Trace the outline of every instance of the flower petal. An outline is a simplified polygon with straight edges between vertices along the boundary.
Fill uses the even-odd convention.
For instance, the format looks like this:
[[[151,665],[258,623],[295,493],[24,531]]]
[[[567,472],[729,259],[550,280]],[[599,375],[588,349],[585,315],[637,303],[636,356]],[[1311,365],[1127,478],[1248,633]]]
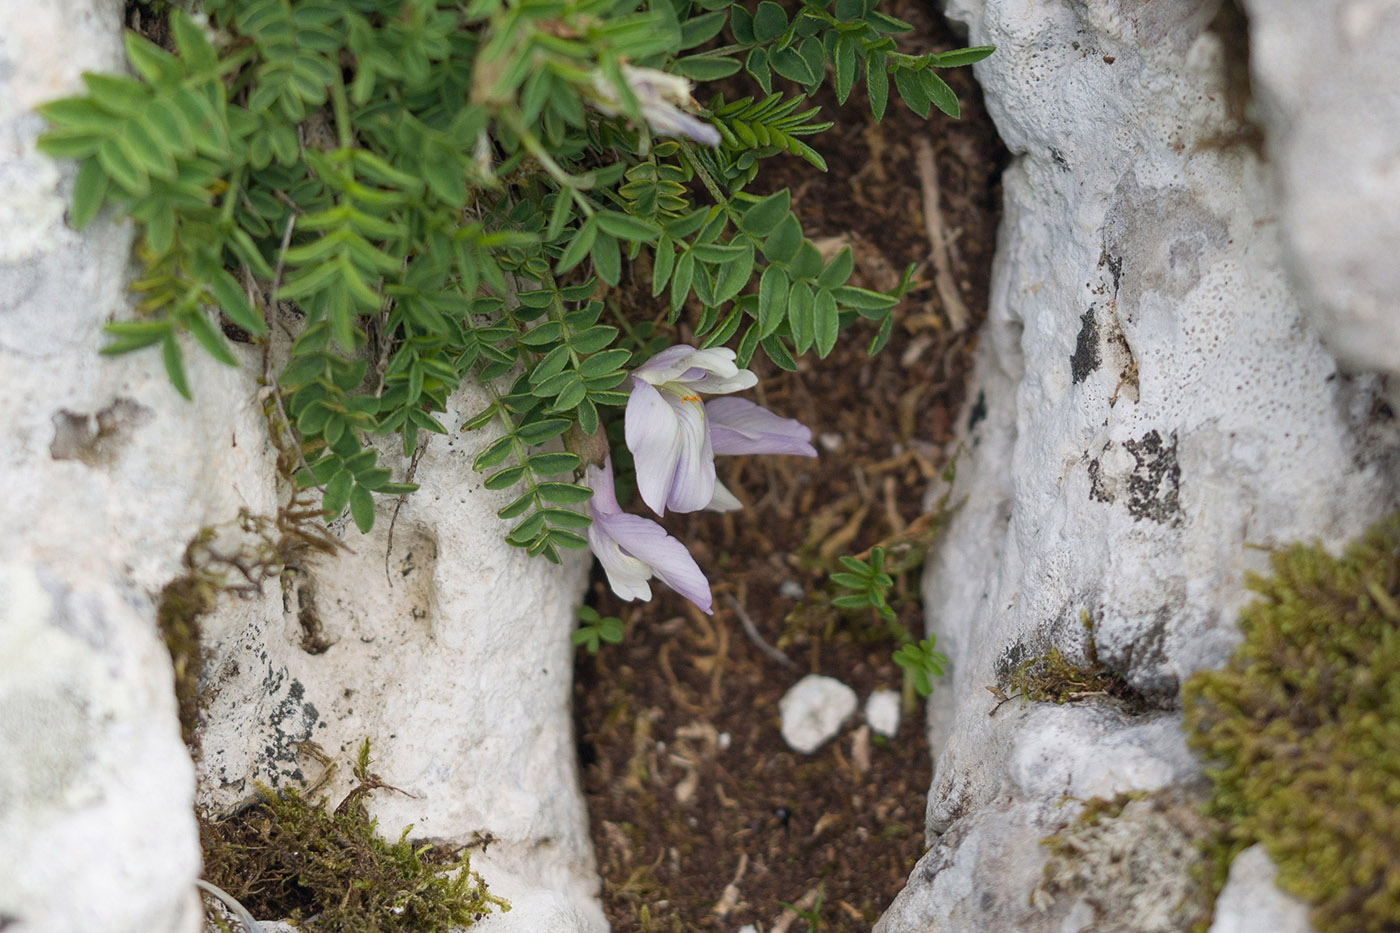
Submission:
[[[705,406],[714,452],[720,454],[787,454],[814,457],[818,454],[811,443],[812,431],[794,419],[783,418],[746,399],[728,397],[708,401]]]
[[[665,507],[678,512],[689,512],[705,508],[713,497],[716,480],[713,449],[703,406],[697,396],[687,396],[674,407],[680,428],[681,450],[675,469]]]
[[[716,481],[714,494],[709,504],[706,506],[706,510],[723,513],[743,509],[743,504],[722,482]]]
[[[622,518],[638,518],[624,513],[604,514],[595,513],[593,523],[588,530],[589,548],[598,559],[607,576],[610,586],[616,595],[625,600],[650,600],[652,594],[648,581],[653,574],[650,565],[624,552],[610,531],[613,523]]]
[[[590,463],[585,470],[585,484],[591,488],[594,493],[589,506],[595,514],[614,514],[622,512],[616,498],[612,464],[610,454],[606,457],[602,468]]]
[[[654,574],[674,590],[706,613],[712,612],[712,600],[707,579],[683,543],[668,534],[659,524],[643,517],[623,513],[604,519],[605,533],[616,542],[626,556],[633,557],[649,566]]]
[[[694,347],[682,344],[669,347],[661,351],[639,366],[633,372],[633,376],[652,385],[660,385],[678,378],[690,368],[689,358],[697,352]]]
[[[727,348],[696,349],[687,345],[677,345],[662,351],[633,371],[634,381],[644,381],[654,386],[668,386],[680,393],[724,394],[749,388],[756,384],[758,378],[751,371],[739,368],[735,361],[735,351]]]
[[[672,404],[648,382],[636,379],[625,410],[625,441],[634,458],[639,492],[644,502],[659,514],[664,513],[674,480],[677,464],[681,457],[682,441],[680,420]]]

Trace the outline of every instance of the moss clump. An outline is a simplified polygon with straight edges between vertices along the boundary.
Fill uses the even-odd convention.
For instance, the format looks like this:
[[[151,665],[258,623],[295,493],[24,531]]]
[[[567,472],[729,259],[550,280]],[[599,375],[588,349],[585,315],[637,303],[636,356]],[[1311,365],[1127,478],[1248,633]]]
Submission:
[[[1400,516],[1380,522],[1336,559],[1319,546],[1293,546],[1272,556],[1274,576],[1248,581],[1261,596],[1241,613],[1245,638],[1226,670],[1199,672],[1184,685],[1188,741],[1207,759],[1214,788],[1208,811],[1227,824],[1216,884],[1221,884],[1230,857],[1249,845],[1262,842],[1279,868],[1279,886],[1315,904],[1311,920],[1324,933],[1378,933],[1400,929]]]
[[[361,782],[332,812],[290,789],[279,795],[259,785],[260,802],[220,822],[200,822],[206,879],[231,894],[257,917],[285,917],[298,927],[318,933],[441,933],[474,924],[493,910],[509,910],[508,902],[489,893],[482,878],[470,870],[468,853],[448,847],[410,844],[406,827],[395,844],[382,839],[360,800],[372,789],[388,786],[367,771],[367,744],[355,773]]]
[[[1045,654],[1022,661],[1008,674],[1004,688],[988,689],[1003,702],[1019,695],[1024,702],[1051,702],[1060,704],[1093,698],[1104,698],[1118,701],[1128,712],[1139,712],[1152,706],[1121,674],[1103,664],[1098,655],[1092,619],[1084,612],[1083,623],[1088,635],[1086,665],[1072,663],[1057,647],[1051,647]]]

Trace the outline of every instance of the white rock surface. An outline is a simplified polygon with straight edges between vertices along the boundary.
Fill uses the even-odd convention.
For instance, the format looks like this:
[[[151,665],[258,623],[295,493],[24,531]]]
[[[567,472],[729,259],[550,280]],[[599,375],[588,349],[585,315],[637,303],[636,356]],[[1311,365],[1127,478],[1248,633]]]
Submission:
[[[1307,904],[1279,890],[1274,882],[1277,871],[1262,845],[1255,845],[1241,852],[1231,864],[1226,884],[1217,898],[1214,917],[1209,933],[1307,933],[1313,929],[1308,920],[1309,908]]]
[[[937,763],[926,822],[931,848],[877,929],[889,933],[940,930],[1057,932],[1110,923],[1070,899],[1031,905],[1046,855],[1038,840],[1066,822],[1063,798],[1184,784],[1200,774],[1182,745],[1175,703],[1178,684],[1198,668],[1222,665],[1236,642],[1245,571],[1264,569],[1267,547],[1299,539],[1347,541],[1396,501],[1396,429],[1379,402],[1380,380],[1344,376],[1302,309],[1286,274],[1274,171],[1246,146],[1227,143],[1239,128],[1226,116],[1222,43],[1206,29],[1219,5],[1211,0],[950,0],[949,14],[969,25],[970,44],[999,47],[977,70],[999,130],[1015,157],[1004,176],[1005,210],[987,325],[982,338],[953,501],[963,502],[924,578],[928,626],[952,661],[951,683],[930,698],[929,733]],[[1061,708],[996,706],[984,687],[1002,686],[1018,664],[1057,646],[1072,662],[1087,663],[1091,636],[1100,659],[1161,708],[1132,716],[1094,700]]]
[[[885,689],[873,691],[867,699],[863,711],[865,719],[873,731],[888,738],[893,738],[898,732],[901,716],[901,698],[898,691]]]
[[[217,364],[192,345],[185,355],[197,401],[185,402],[172,390],[156,353],[101,358],[104,322],[129,316],[130,229],[100,219],[80,235],[64,223],[75,168],[36,153],[37,104],[81,90],[80,72],[121,68],[121,0],[0,1],[0,442],[0,517],[8,531],[0,543],[0,927],[15,933],[189,933],[200,928],[194,767],[180,740],[169,657],[154,627],[155,603],[162,587],[182,573],[182,554],[202,527],[230,525],[238,514],[273,515],[281,499],[253,364],[237,371]],[[354,553],[301,568],[283,594],[274,581],[250,601],[227,597],[205,622],[211,649],[199,801],[218,809],[250,796],[255,777],[279,786],[321,770],[298,742],[315,740],[340,762],[330,793],[345,790],[355,744],[373,738],[374,770],[417,798],[377,791],[369,804],[388,834],[412,822],[417,835],[467,842],[477,830],[496,839],[472,864],[517,907],[490,926],[493,931],[604,930],[585,816],[576,778],[569,708],[571,610],[582,584],[583,558],[558,569],[504,545],[495,511],[510,494],[485,492],[469,463],[482,438],[455,436],[432,445],[415,478],[424,485],[400,512],[390,552],[386,510],[373,537],[349,536]],[[299,614],[314,606],[329,647],[316,656],[303,651]],[[469,388],[453,400],[467,412],[482,407]]]
[[[0,0],[0,368],[0,481],[0,518],[8,532],[0,540],[0,874],[0,925],[15,933],[193,931],[200,926],[194,882],[200,866],[190,760],[179,739],[170,660],[152,624],[155,593],[176,573],[186,542],[209,516],[236,501],[244,462],[227,456],[231,438],[246,426],[249,412],[222,399],[238,397],[239,376],[216,364],[192,363],[202,400],[186,404],[171,390],[154,353],[112,360],[98,357],[104,321],[128,313],[125,288],[130,232],[100,220],[78,235],[63,223],[74,172],[38,153],[34,142],[43,125],[31,107],[79,89],[82,70],[119,68],[121,3],[114,0],[37,4]]]
[[[503,525],[493,514],[515,496],[511,491],[488,491],[470,464],[490,435],[455,433],[431,442],[414,475],[421,488],[406,499],[394,522],[392,501],[382,505],[372,534],[345,533],[350,552],[300,561],[281,591],[252,604],[233,601],[204,625],[212,656],[206,668],[199,803],[219,813],[254,795],[254,780],[277,787],[318,781],[325,769],[305,743],[313,742],[338,764],[324,790],[334,803],[353,786],[352,766],[361,741],[370,738],[374,772],[406,794],[378,791],[367,804],[388,835],[412,823],[414,837],[468,842],[478,835],[495,840],[471,864],[515,908],[490,924],[494,931],[606,930],[596,896],[598,884],[577,775],[570,710],[573,610],[588,563],[577,553],[561,569],[502,543]],[[453,426],[488,403],[483,390],[466,386],[455,394],[443,422]]]
[[[1302,293],[1305,308],[1344,366],[1400,375],[1400,265],[1395,258],[1400,252],[1400,91],[1395,80],[1395,63],[1400,52],[1400,5],[1376,0],[1248,0],[1253,88],[1270,158],[1277,170],[1281,224],[1289,268]]]
[[[779,702],[782,736],[789,746],[803,754],[810,754],[838,733],[843,724],[857,708],[858,700],[855,691],[837,679],[821,675],[811,674],[804,677],[786,692]]]

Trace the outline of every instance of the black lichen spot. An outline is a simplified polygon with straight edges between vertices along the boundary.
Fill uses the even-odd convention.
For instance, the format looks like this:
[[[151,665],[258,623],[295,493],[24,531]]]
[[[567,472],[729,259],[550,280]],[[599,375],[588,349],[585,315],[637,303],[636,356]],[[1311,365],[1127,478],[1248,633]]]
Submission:
[[[1092,307],[1081,316],[1082,325],[1077,340],[1076,349],[1070,358],[1070,362],[1073,384],[1079,384],[1086,380],[1088,376],[1098,369],[1102,362],[1098,344],[1098,332],[1095,324],[1094,310]]]
[[[1018,642],[1006,648],[996,662],[994,667],[998,683],[1005,683],[1016,669],[1030,656],[1031,652],[1025,644]]]
[[[270,741],[264,748],[265,761],[269,764],[286,765],[285,771],[294,781],[302,779],[297,757],[298,746],[310,738],[319,719],[319,713],[314,705],[305,701],[305,688],[298,680],[292,679],[285,696],[272,711],[268,720]],[[279,687],[285,675],[285,671],[278,671],[275,676],[270,671],[269,678]]]
[[[988,416],[988,407],[984,391],[979,391],[976,399],[969,413],[968,420],[968,429],[969,433]]]
[[[1109,270],[1113,280],[1113,284],[1115,295],[1118,293],[1123,265],[1123,258],[1120,256],[1113,256],[1104,251],[1102,255],[1101,264],[1106,265]]]
[[[1098,459],[1093,459],[1088,466],[1088,474],[1091,481],[1090,497],[1096,501],[1107,503],[1113,503],[1115,496],[1104,487],[1101,464]]]
[[[50,454],[53,460],[77,460],[91,467],[108,465],[114,461],[135,430],[148,423],[154,418],[154,413],[148,408],[128,398],[117,398],[113,403],[93,414],[60,409],[51,418],[54,429],[54,437],[50,444]]]
[[[1177,458],[1177,436],[1173,432],[1169,446],[1164,443],[1158,431],[1152,430],[1137,441],[1127,441],[1124,446],[1137,462],[1128,480],[1128,511],[1136,520],[1147,519],[1163,524],[1175,524],[1180,519],[1179,504],[1180,469]]]
[[[1060,150],[1051,146],[1049,151],[1052,159],[1056,165],[1066,172],[1070,170],[1069,164]]]

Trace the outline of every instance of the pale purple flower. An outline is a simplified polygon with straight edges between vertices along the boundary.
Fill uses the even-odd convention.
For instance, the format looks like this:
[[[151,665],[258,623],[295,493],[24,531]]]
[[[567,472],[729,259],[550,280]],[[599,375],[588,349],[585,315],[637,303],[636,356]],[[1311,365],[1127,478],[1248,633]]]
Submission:
[[[668,510],[685,512],[708,508],[723,512],[739,507],[739,501],[716,480],[714,454],[774,453],[817,456],[810,443],[811,431],[796,421],[779,417],[751,402],[740,399],[719,399],[703,403],[700,394],[728,394],[751,387],[758,381],[752,372],[736,367],[734,351],[721,348],[702,351],[683,345],[665,349],[633,372],[631,393],[625,413],[626,443],[633,454],[641,497],[659,515]]]
[[[712,598],[707,579],[685,546],[654,521],[622,511],[616,499],[610,456],[601,468],[590,464],[586,470],[586,482],[593,491],[590,507],[592,522],[588,530],[589,547],[605,569],[611,588],[621,599],[651,599],[649,580],[654,575],[706,613],[712,613]]]
[[[712,447],[715,454],[783,454],[816,457],[818,453],[811,443],[812,431],[794,419],[783,418],[757,404],[742,398],[727,397],[708,401],[704,406],[706,419],[709,425]]]
[[[638,100],[643,118],[651,129],[659,135],[688,137],[706,145],[718,146],[722,138],[716,129],[681,108],[697,106],[690,95],[691,83],[683,77],[654,69],[623,65],[620,72]],[[623,110],[618,91],[602,72],[594,72],[593,87],[597,97],[592,103],[595,108],[608,115],[617,115]]]

